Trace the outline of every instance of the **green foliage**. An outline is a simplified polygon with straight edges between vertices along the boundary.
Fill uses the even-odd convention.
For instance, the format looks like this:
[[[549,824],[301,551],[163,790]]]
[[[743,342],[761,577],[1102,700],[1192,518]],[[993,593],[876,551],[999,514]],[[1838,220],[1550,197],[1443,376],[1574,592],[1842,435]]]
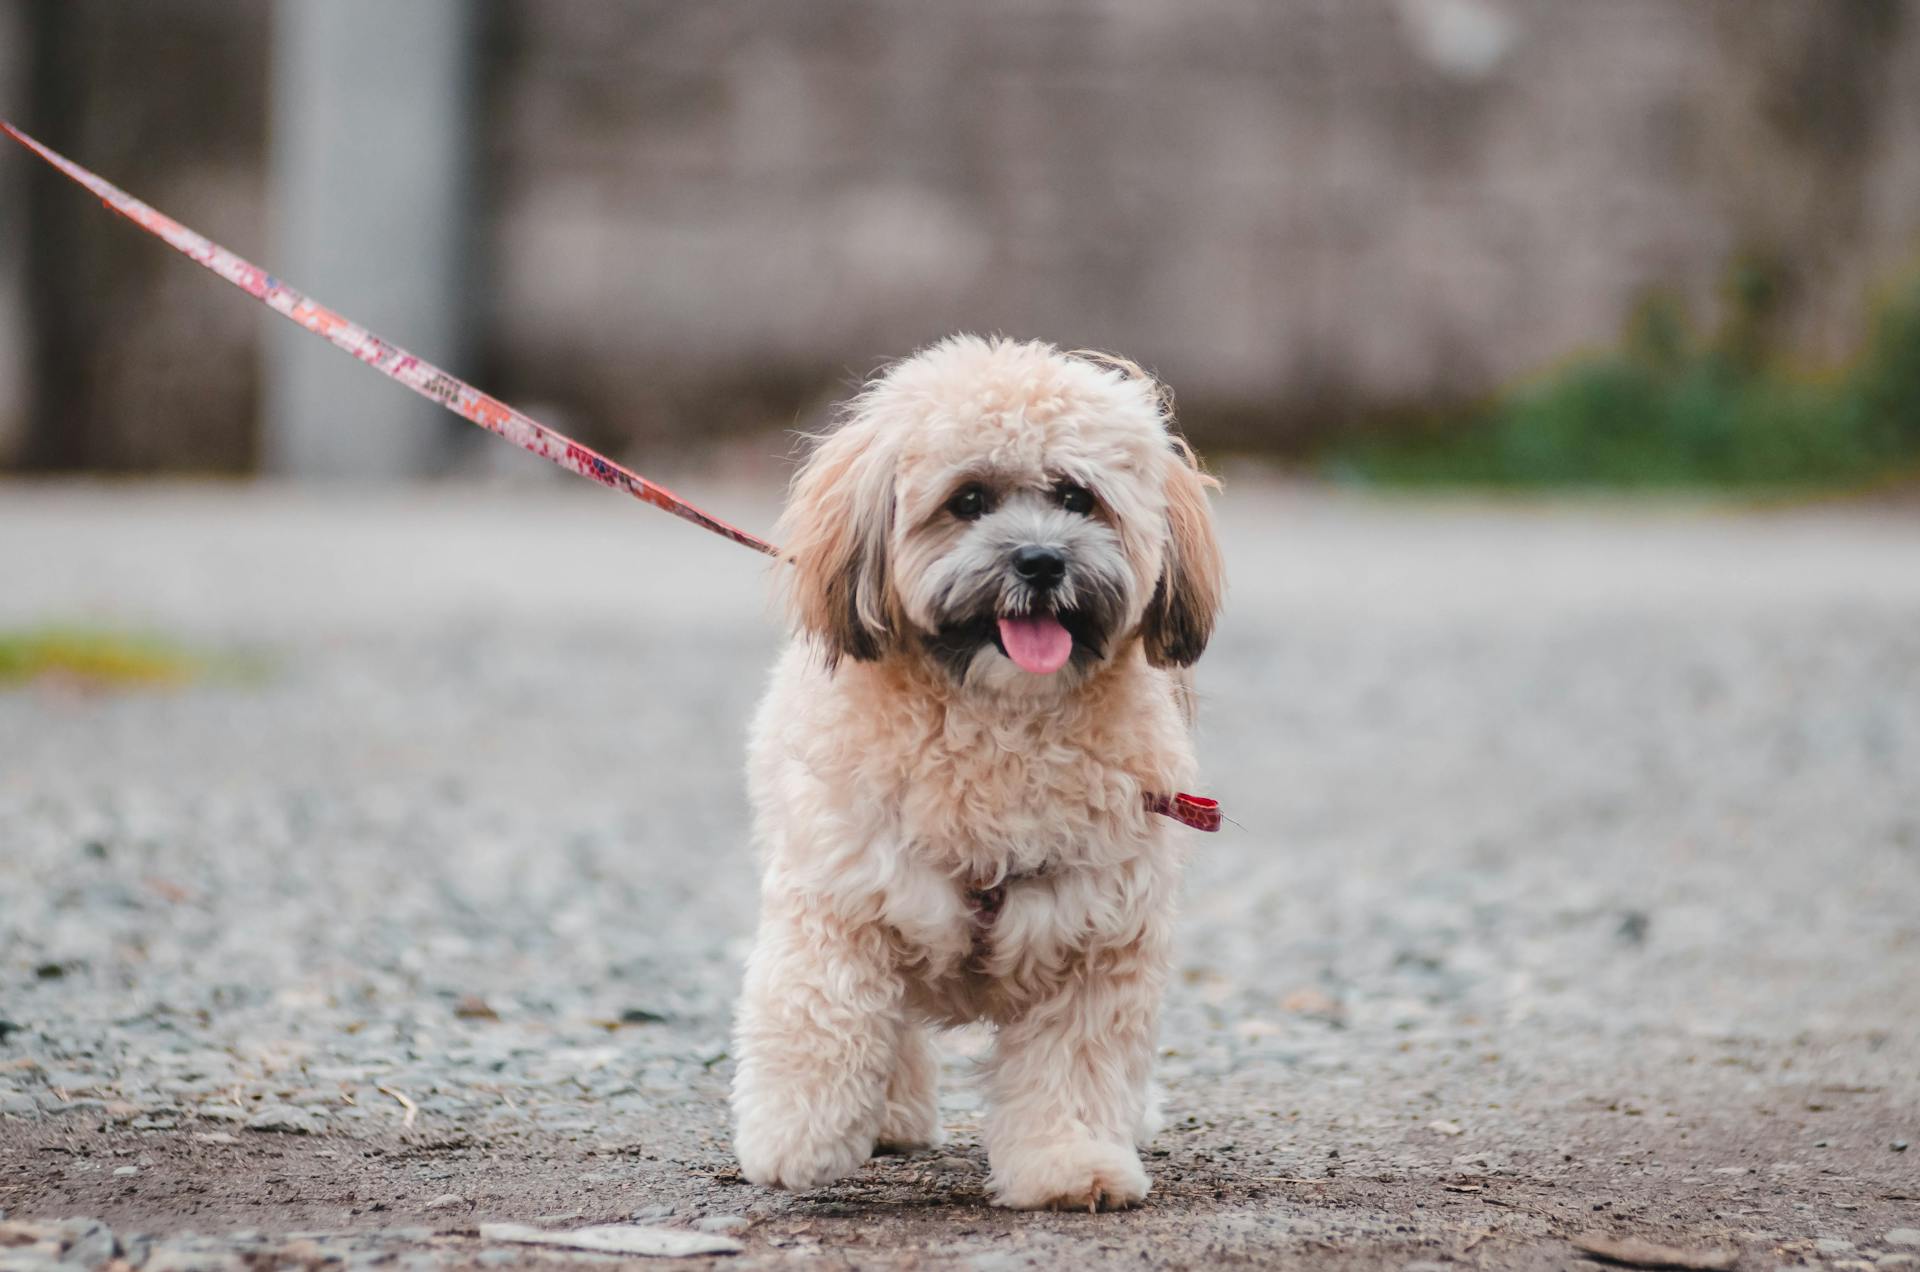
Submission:
[[[1619,350],[1581,360],[1419,437],[1372,441],[1340,448],[1333,457],[1340,470],[1387,484],[1628,487],[1833,487],[1920,470],[1920,283],[1913,284],[1878,310],[1865,353],[1853,367],[1820,377],[1797,373],[1771,352],[1770,334],[1783,293],[1775,272],[1748,260],[1736,267],[1728,282],[1728,319],[1710,341],[1695,340],[1677,303],[1655,296],[1638,307]]]
[[[16,632],[0,632],[0,685],[45,679],[57,680],[95,688],[182,684],[204,670],[206,663],[169,643],[154,638],[67,627],[48,627]]]

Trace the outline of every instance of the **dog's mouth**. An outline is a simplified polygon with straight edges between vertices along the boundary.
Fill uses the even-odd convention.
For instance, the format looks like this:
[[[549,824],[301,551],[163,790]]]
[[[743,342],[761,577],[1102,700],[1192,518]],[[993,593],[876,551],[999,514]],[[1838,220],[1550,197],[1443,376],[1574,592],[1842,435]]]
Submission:
[[[1025,615],[1008,615],[997,618],[995,640],[999,650],[1024,671],[1035,675],[1048,676],[1058,671],[1070,660],[1074,647],[1074,637],[1059,617],[1050,612]]]
[[[926,637],[927,648],[957,676],[961,676],[983,645],[989,645],[1024,671],[1035,676],[1052,676],[1070,665],[1083,666],[1104,657],[1101,623],[1091,614],[1074,608],[980,616],[951,622]]]

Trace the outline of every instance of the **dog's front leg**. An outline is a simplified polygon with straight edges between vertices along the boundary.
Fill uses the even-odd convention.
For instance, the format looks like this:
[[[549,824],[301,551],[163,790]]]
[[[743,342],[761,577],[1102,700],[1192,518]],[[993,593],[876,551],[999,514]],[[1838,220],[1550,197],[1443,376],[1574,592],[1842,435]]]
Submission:
[[[901,988],[889,964],[887,940],[878,928],[844,919],[821,898],[767,895],[747,973],[736,1034],[737,1069],[731,1096],[736,1124],[735,1148],[744,1176],[757,1183],[799,1190],[823,1185],[854,1171],[872,1155],[882,1122],[901,1018]]]
[[[1116,1209],[1136,1204],[1150,1188],[1134,1142],[1146,1117],[1147,1088],[1165,973],[1165,944],[1156,933],[1130,946],[1088,952],[1055,993],[998,1031],[990,1072],[990,1108],[986,1126],[991,1168],[989,1186],[996,1204],[1019,1209]]]

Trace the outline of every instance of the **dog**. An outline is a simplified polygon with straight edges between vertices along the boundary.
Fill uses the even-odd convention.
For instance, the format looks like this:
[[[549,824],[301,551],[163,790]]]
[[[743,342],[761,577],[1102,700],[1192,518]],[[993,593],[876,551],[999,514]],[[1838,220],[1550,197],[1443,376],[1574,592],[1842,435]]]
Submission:
[[[763,871],[758,928],[738,1009],[732,1101],[737,1159],[748,1181],[791,1189],[817,1188],[855,1170],[877,1151],[911,1151],[943,1142],[929,1029],[985,1020],[993,1029],[984,1127],[993,1202],[1016,1209],[1115,1209],[1136,1205],[1150,1189],[1137,1147],[1154,1128],[1149,1081],[1183,854],[1172,824],[1149,807],[1194,779],[1189,668],[1208,645],[1225,586],[1204,471],[1173,425],[1169,395],[1128,361],[1031,342],[954,336],[890,366],[866,385],[797,473],[780,526],[795,637],[779,659],[750,731],[749,781]]]

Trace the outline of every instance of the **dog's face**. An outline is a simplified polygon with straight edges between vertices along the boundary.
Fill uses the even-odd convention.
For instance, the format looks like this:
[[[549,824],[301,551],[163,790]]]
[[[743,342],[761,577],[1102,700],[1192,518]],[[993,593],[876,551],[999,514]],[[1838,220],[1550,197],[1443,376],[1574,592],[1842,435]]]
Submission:
[[[1138,638],[1156,665],[1188,665],[1204,650],[1220,600],[1220,562],[1206,500],[1207,481],[1169,426],[1158,387],[1128,364],[1064,354],[1044,344],[955,337],[897,364],[869,385],[797,477],[780,534],[796,566],[793,597],[798,624],[821,641],[828,658],[931,657],[962,686],[1013,688],[1072,686]]]

